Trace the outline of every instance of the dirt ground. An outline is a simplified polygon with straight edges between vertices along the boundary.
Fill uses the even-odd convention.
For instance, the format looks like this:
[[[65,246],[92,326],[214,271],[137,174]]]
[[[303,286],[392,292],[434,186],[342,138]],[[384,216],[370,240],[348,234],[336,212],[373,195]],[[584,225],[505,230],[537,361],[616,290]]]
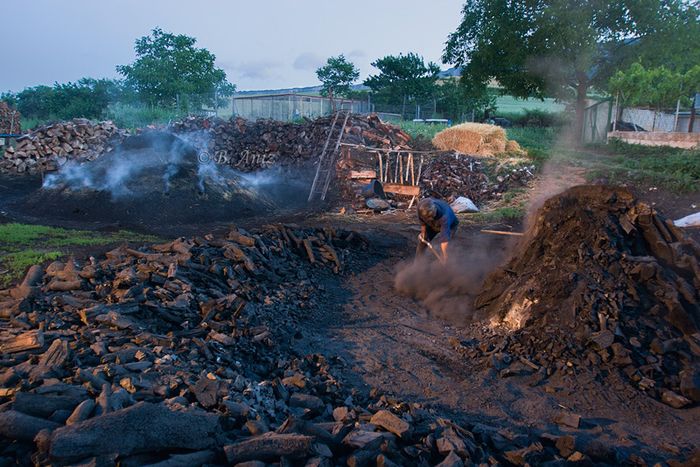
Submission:
[[[494,370],[471,362],[455,350],[455,342],[469,341],[479,335],[478,325],[465,325],[429,313],[420,302],[396,292],[393,279],[401,262],[413,256],[418,228],[411,214],[401,213],[361,217],[336,215],[308,216],[301,214],[281,213],[242,220],[239,225],[247,227],[278,221],[342,227],[362,232],[372,244],[366,258],[356,259],[351,272],[341,280],[328,280],[318,295],[319,307],[310,314],[305,332],[293,345],[300,354],[322,353],[333,363],[340,378],[360,391],[375,390],[404,400],[417,402],[465,423],[489,425],[498,428],[505,438],[515,438],[520,431],[560,434],[566,430],[553,423],[553,418],[562,411],[577,413],[583,418],[580,428],[566,431],[581,439],[622,446],[648,460],[684,457],[700,445],[700,433],[697,429],[700,407],[678,411],[648,397],[621,381],[613,387],[603,387],[593,379],[557,380],[551,377],[545,384],[536,384],[527,376],[499,377]],[[463,222],[454,245],[466,260],[485,251],[497,258],[504,258],[517,245],[513,237],[487,235],[480,232],[485,226]],[[31,213],[9,212],[5,206],[21,197],[29,182],[3,179],[0,183],[4,198],[0,203],[0,221],[39,222]],[[675,218],[688,214],[688,207],[698,199],[697,193],[681,200],[658,191],[647,194],[667,217]],[[141,226],[143,230],[160,235],[184,235],[226,228],[224,224],[177,226]],[[534,190],[536,199],[562,190],[580,179],[580,174],[573,173],[551,186],[540,184]],[[51,222],[61,226],[99,229],[120,227],[98,223],[88,224],[70,220]],[[494,225],[489,228],[520,231],[523,225]]]
[[[478,325],[462,326],[429,313],[419,301],[398,294],[394,288],[394,276],[402,261],[413,254],[417,229],[408,216],[385,216],[378,221],[351,222],[351,228],[362,232],[371,240],[373,257],[344,283],[328,284],[322,295],[323,304],[309,324],[306,335],[296,344],[300,353],[317,352],[339,359],[340,373],[347,383],[366,391],[374,389],[401,399],[419,402],[467,423],[481,423],[499,428],[512,437],[522,430],[538,433],[575,434],[576,438],[624,447],[646,459],[667,459],[681,452],[688,453],[700,444],[700,434],[696,429],[700,407],[684,410],[675,410],[642,394],[621,380],[613,387],[604,387],[599,383],[582,375],[574,381],[550,378],[546,383],[535,386],[530,377],[516,376],[501,378],[494,369],[482,367],[462,357],[454,348],[453,343],[472,340],[479,335]],[[493,236],[479,241],[481,225],[461,229],[455,245],[465,256],[482,254],[479,250],[487,248],[498,257],[514,246],[509,237]],[[575,413],[583,417],[580,429],[566,431],[551,421],[562,411]],[[493,228],[509,228],[502,225]]]

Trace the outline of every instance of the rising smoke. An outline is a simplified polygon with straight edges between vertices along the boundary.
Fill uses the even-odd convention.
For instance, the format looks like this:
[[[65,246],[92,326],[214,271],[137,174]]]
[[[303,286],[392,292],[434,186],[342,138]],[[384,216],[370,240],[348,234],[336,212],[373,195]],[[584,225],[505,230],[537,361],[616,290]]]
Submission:
[[[178,135],[162,131],[150,131],[126,139],[118,148],[94,161],[82,163],[70,162],[61,167],[58,173],[47,176],[43,185],[44,191],[57,190],[63,193],[96,191],[108,195],[114,203],[122,203],[145,197],[162,199],[163,194],[173,201],[190,205],[193,197],[205,199],[208,212],[213,212],[214,204],[218,203],[219,210],[225,210],[228,205],[233,211],[242,212],[240,208],[258,209],[254,206],[269,208],[298,208],[305,204],[311,174],[301,170],[289,171],[278,166],[253,173],[243,173],[226,166],[217,164],[207,150],[211,136],[207,130]]]
[[[113,152],[93,162],[85,163],[68,162],[55,174],[47,176],[42,187],[46,189],[67,189],[73,191],[88,189],[98,191],[109,192],[114,199],[135,195],[149,191],[162,191],[166,193],[170,191],[172,180],[181,173],[188,170],[195,169],[200,188],[204,190],[204,183],[222,184],[226,180],[218,171],[213,162],[208,162],[195,147],[187,142],[187,137],[181,138],[165,132],[148,132],[128,139]],[[158,179],[157,186],[150,186]]]

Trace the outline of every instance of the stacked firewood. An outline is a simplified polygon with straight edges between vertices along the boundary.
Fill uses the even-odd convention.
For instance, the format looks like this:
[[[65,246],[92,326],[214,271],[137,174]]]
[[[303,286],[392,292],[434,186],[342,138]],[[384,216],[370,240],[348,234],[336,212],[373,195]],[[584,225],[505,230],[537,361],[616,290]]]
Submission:
[[[107,121],[94,124],[86,119],[74,119],[67,122],[61,122],[39,127],[17,139],[17,147],[7,147],[4,158],[0,160],[0,171],[14,173],[34,173],[57,170],[61,166],[71,159],[79,162],[94,160],[103,154],[111,151],[129,132],[118,129],[113,122]]]
[[[0,101],[0,134],[21,134],[21,115],[19,111],[10,107],[7,103]]]
[[[299,165],[318,158],[326,141],[333,117],[329,116],[313,120],[308,120],[301,123],[289,123],[270,120],[247,121],[240,118],[225,120],[214,118],[192,117],[171,125],[171,129],[177,134],[188,134],[188,139],[210,154],[219,163],[230,165],[241,171],[254,171],[274,165]],[[408,148],[410,136],[397,127],[384,123],[375,115],[352,115],[348,121],[343,138],[343,143],[385,148]]]
[[[507,191],[512,188],[525,186],[533,179],[537,169],[529,162],[515,163],[507,163],[481,157],[474,157],[454,152],[446,152],[437,154],[427,159],[427,163],[421,179],[421,191],[424,196],[431,196],[449,200],[462,196],[472,199],[477,204],[498,199]]]

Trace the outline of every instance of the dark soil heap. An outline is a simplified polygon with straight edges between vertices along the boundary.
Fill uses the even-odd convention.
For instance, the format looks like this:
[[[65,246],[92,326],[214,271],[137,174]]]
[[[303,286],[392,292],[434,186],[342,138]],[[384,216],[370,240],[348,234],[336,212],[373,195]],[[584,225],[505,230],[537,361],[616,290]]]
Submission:
[[[613,371],[621,371],[634,386],[676,408],[700,401],[698,364],[700,315],[700,246],[647,205],[636,201],[628,191],[601,186],[579,186],[571,189],[547,201],[538,213],[531,229],[515,257],[489,277],[476,302],[477,308],[489,312],[495,321],[509,329],[508,338],[493,339],[498,351],[527,360],[551,374],[557,371],[573,373],[588,368],[602,377]]]
[[[204,159],[191,145],[170,133],[151,131],[128,138],[115,150],[93,161],[78,164],[74,162],[62,167],[59,172],[47,176],[44,187],[26,200],[17,208],[45,219],[57,218],[84,221],[98,221],[128,226],[181,224],[233,220],[276,209],[274,198],[282,188],[288,189],[277,198],[283,199],[283,206],[290,208],[296,198],[300,203],[305,199],[307,184],[292,185],[274,182],[272,187],[254,186],[232,170]]]

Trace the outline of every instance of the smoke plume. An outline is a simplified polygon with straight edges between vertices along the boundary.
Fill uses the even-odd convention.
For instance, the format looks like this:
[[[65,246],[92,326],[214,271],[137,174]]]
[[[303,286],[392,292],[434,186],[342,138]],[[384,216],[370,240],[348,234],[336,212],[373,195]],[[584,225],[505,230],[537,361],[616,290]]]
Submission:
[[[473,236],[466,247],[453,241],[447,264],[441,264],[433,255],[428,252],[413,260],[402,262],[397,268],[394,285],[397,292],[423,302],[429,313],[454,325],[462,325],[486,318],[474,308],[473,304],[488,273],[504,262],[512,246],[516,241],[512,239],[496,239]]]

